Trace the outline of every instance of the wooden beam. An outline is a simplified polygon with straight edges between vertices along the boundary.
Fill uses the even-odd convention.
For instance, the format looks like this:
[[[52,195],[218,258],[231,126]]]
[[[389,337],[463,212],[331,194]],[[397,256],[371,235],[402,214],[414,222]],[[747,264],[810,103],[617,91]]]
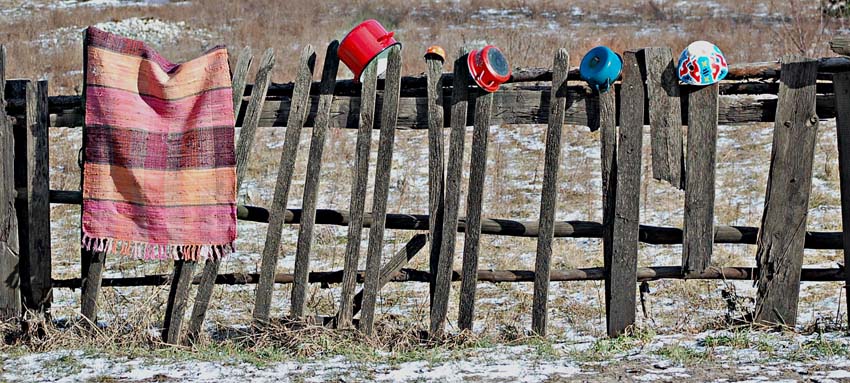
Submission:
[[[607,333],[611,338],[625,333],[635,320],[636,275],[639,231],[639,213],[641,169],[641,159],[644,106],[644,86],[635,52],[626,51],[624,55],[623,82],[620,115],[620,124],[616,163],[616,187],[614,211],[614,218],[612,223],[613,241],[610,268],[608,274],[610,290],[606,295]]]
[[[309,99],[307,92],[313,73],[316,57],[313,47],[309,44],[301,51],[296,78],[296,86],[293,93],[293,111],[288,119],[283,148],[281,155],[271,210],[270,220],[263,251],[260,270],[261,278],[257,288],[253,318],[257,324],[268,323],[273,290],[273,278],[276,270],[284,221],[283,217],[286,208],[299,145],[301,129],[309,107]],[[295,272],[296,278],[292,291],[292,317],[300,318],[303,314],[303,305],[306,294],[302,280],[302,274],[306,274],[306,270],[309,266],[309,260],[296,260]]]
[[[665,47],[656,47],[643,49],[649,114],[649,120],[651,132],[652,166],[653,177],[660,180],[664,180],[678,188],[683,188],[683,140],[679,83],[671,50]]]
[[[701,105],[701,107],[689,109],[688,143],[683,232],[682,266],[684,274],[698,274],[711,265],[714,232],[715,166],[716,158],[718,95],[717,83],[690,91],[688,96],[691,105]]]
[[[818,117],[815,111],[815,86],[818,65],[816,60],[790,56],[783,59],[781,83],[772,148],[770,170],[756,258],[758,266],[767,272],[759,277],[755,319],[759,323],[794,327],[796,323],[802,261],[815,146],[818,123]]]
[[[551,262],[555,217],[557,209],[557,193],[562,141],[563,115],[567,102],[567,76],[569,69],[569,53],[564,49],[559,49],[555,56],[553,65],[552,98],[551,104],[557,107],[550,109],[550,118],[546,133],[545,146],[544,171],[539,218],[540,231],[537,240],[537,249],[535,265],[535,277],[532,314],[532,331],[541,336],[545,336],[546,332],[549,279]]]
[[[444,124],[443,95],[443,86],[441,74],[444,59],[438,55],[431,54],[424,57],[428,68],[427,75],[427,82],[429,166],[429,231],[430,235],[429,268],[432,278],[429,288],[429,303],[433,303],[433,297],[436,280],[432,279],[437,273],[443,224],[445,165],[443,128]]]
[[[214,288],[214,283],[220,267],[221,259],[209,258],[205,262],[189,323],[187,341],[192,342],[198,339],[202,331],[202,327]],[[237,97],[243,93],[247,79],[247,73],[253,58],[250,47],[245,47],[238,58],[232,77],[232,91],[234,95],[234,117],[238,114],[241,103],[241,97]],[[249,151],[248,146],[253,145],[253,139],[239,140],[235,153],[243,153],[242,161],[247,163]],[[247,164],[241,167],[241,173],[237,168],[237,196],[247,169]],[[259,73],[268,77],[267,71],[272,67],[262,67],[259,72],[255,83],[261,84],[266,82],[260,78]],[[250,109],[257,109],[256,104],[266,97],[263,93],[263,97],[252,98]],[[243,127],[242,133],[255,130],[256,125],[248,125]],[[273,64],[273,55],[271,59]]]
[[[468,68],[466,63],[467,53],[461,49],[454,63],[454,78],[451,108],[451,128],[448,161],[446,171],[444,212],[443,235],[441,244],[433,299],[430,312],[430,338],[435,339],[442,338],[447,317],[451,286],[451,274],[455,249],[462,176],[462,165],[468,102]]]
[[[850,267],[846,267],[850,264],[850,72],[842,72],[834,75],[833,79],[836,91],[836,109],[838,113],[836,119],[840,186],[842,213],[842,233],[845,267],[845,284],[846,298],[850,300]],[[850,309],[848,311],[848,324],[850,324]]]
[[[378,286],[378,292],[388,283],[393,280],[394,276],[401,271],[404,266],[408,264],[411,259],[424,247],[428,240],[428,236],[424,234],[416,234],[408,241],[406,245],[391,258],[380,270]],[[365,288],[355,295],[353,302],[353,314],[355,315],[360,311],[363,306],[364,293]],[[368,270],[361,275],[364,282],[368,276]]]
[[[837,36],[830,42],[830,48],[837,54],[845,56],[850,56],[850,36]],[[849,68],[844,71],[850,71],[850,68]]]
[[[364,81],[361,93],[362,104],[359,111],[359,126],[355,151],[354,178],[352,182],[350,199],[351,223],[348,230],[345,256],[343,280],[341,289],[339,310],[336,321],[338,328],[348,328],[352,327],[353,307],[353,297],[355,293],[356,275],[360,254],[360,244],[363,225],[369,166],[369,159],[371,144],[371,133],[373,126],[375,109],[377,74],[377,65],[374,61],[364,68],[363,77]]]
[[[386,71],[386,87],[384,91],[385,102],[381,110],[382,127],[380,131],[379,145],[375,170],[375,179],[372,209],[373,226],[370,228],[366,262],[366,277],[364,282],[362,308],[359,326],[360,331],[367,335],[372,335],[373,331],[375,310],[380,281],[380,270],[383,251],[389,186],[392,169],[392,161],[400,84],[402,63],[401,54],[401,47],[397,45],[390,48],[388,54],[388,63]]]
[[[0,265],[0,321],[21,317],[20,279],[19,274],[19,259],[18,226],[15,208],[16,193],[15,184],[15,146],[13,128],[6,114],[5,92],[6,88],[5,69],[5,46],[0,45],[0,206],[8,207],[0,211]]]

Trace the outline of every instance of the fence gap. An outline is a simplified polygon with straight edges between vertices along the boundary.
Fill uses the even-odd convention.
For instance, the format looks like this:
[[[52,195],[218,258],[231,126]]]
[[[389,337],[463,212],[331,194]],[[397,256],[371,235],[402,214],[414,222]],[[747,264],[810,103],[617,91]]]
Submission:
[[[443,220],[445,168],[444,147],[444,138],[443,134],[444,124],[442,70],[444,59],[438,55],[431,54],[425,57],[427,68],[428,135],[429,143],[429,228],[430,238],[429,261],[429,270],[431,278],[429,285],[429,302],[433,305],[433,300],[442,235]]]
[[[760,270],[755,315],[755,320],[760,323],[793,327],[796,321],[808,207],[818,120],[815,110],[818,61],[800,57],[788,56],[782,59],[780,84],[773,136],[770,170],[756,258]]]
[[[458,325],[461,330],[472,330],[473,326],[478,263],[480,248],[481,222],[483,191],[486,176],[487,148],[493,100],[493,94],[480,89],[479,93],[475,99],[475,107],[473,119],[474,128],[473,132],[470,161],[469,180],[467,193],[466,216],[462,265]]]
[[[309,93],[316,57],[313,45],[307,45],[301,52],[284,140],[273,200],[269,213],[269,224],[261,262],[259,283],[257,287],[253,317],[257,324],[268,323],[278,257],[280,252],[280,241],[287,211],[286,206],[299,144],[300,133],[309,109]],[[292,310],[290,315],[297,320],[303,318],[308,268],[308,260],[296,260],[295,271],[295,279],[292,290]]]
[[[679,189],[684,186],[683,165],[683,142],[680,95],[678,80],[671,50],[665,47],[652,47],[643,49],[649,112],[649,120],[651,132],[651,160],[653,175],[655,179],[666,181]]]
[[[206,260],[201,276],[189,324],[187,340],[192,341],[197,340],[201,333],[206,314],[220,267],[221,259],[210,258]],[[251,47],[244,47],[237,60],[235,69],[232,76],[232,86],[234,119],[238,118],[241,107],[247,80],[247,73],[253,59]],[[265,98],[265,90],[269,81],[261,79],[260,74],[268,79],[268,72],[273,64],[274,57],[270,49],[265,58],[264,65],[259,72],[254,84],[260,84],[254,89],[248,109],[261,110],[261,105]],[[253,140],[241,140],[241,135],[235,153],[242,153],[243,157],[241,161],[247,164],[249,148]],[[241,160],[237,159],[237,197],[241,187],[241,183],[244,178],[247,166],[238,167]],[[246,127],[243,122],[242,133],[248,130],[254,132],[257,123],[251,123],[258,119],[245,119],[250,124]]]
[[[842,235],[845,265],[844,270],[846,298],[845,302],[850,302],[850,255],[850,71],[834,74],[833,79],[835,95],[835,102],[840,183],[842,214]],[[847,310],[848,324],[850,324],[850,310]]]
[[[442,234],[434,294],[430,312],[430,338],[438,338],[442,337],[447,317],[453,270],[453,260],[458,224],[458,213],[461,190],[463,150],[464,146],[468,104],[468,69],[466,61],[467,55],[466,51],[461,49],[454,63],[454,69],[451,108],[451,128],[448,159],[446,170],[443,222]]]
[[[20,317],[21,311],[20,279],[18,272],[19,257],[18,232],[18,226],[15,208],[15,150],[13,127],[6,113],[5,93],[6,89],[5,66],[5,46],[0,45],[0,162],[0,206],[7,206],[0,213],[0,227],[4,228],[0,233],[0,321],[16,318]]]
[[[374,315],[380,280],[380,273],[386,217],[387,203],[392,165],[392,160],[400,91],[402,58],[400,46],[396,45],[389,49],[388,61],[381,113],[381,125],[376,167],[372,209],[372,223],[370,227],[366,263],[366,272],[364,282],[362,308],[359,329],[368,336],[373,333]]]
[[[364,214],[369,166],[369,157],[371,145],[371,134],[375,110],[377,79],[377,71],[376,62],[374,61],[367,65],[363,72],[363,83],[361,88],[359,125],[355,153],[354,177],[352,184],[350,202],[350,215],[340,300],[340,304],[337,319],[337,328],[350,328],[352,324],[353,311],[352,309],[354,292],[356,287],[361,237],[364,220]]]
[[[682,268],[685,275],[699,275],[710,266],[714,239],[715,162],[716,156],[718,102],[718,84],[689,88],[688,101],[690,106],[688,110],[687,151],[687,163],[683,229]]]
[[[614,201],[614,215],[612,223],[612,250],[608,273],[606,297],[607,333],[611,338],[625,333],[635,320],[636,298],[636,275],[638,248],[641,159],[644,107],[644,86],[637,58],[637,52],[627,50],[624,54],[623,80],[621,91],[620,126],[616,158],[616,181]]]
[[[557,210],[557,191],[561,152],[564,114],[567,104],[567,80],[569,69],[569,53],[564,49],[559,49],[554,58],[552,87],[550,93],[550,110],[545,142],[544,174],[542,188],[535,268],[535,276],[532,315],[532,331],[541,336],[545,336],[546,332],[548,297],[555,215]]]

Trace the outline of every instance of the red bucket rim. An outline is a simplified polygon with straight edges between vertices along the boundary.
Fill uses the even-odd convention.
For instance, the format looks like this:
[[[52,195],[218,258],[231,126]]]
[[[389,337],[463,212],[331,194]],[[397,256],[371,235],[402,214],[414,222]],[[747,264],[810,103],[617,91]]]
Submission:
[[[467,62],[468,70],[478,86],[483,89],[489,92],[494,92],[505,82],[509,79],[512,73],[510,67],[508,67],[508,73],[503,76],[499,75],[490,64],[489,60],[482,58],[482,61],[485,67],[485,70],[493,76],[495,81],[493,85],[488,85],[482,84],[479,80],[480,74],[475,69],[474,61],[476,56],[484,55],[485,51],[489,51],[491,49],[496,49],[504,58],[504,53],[497,47],[493,45],[486,45],[484,48],[472,50],[468,55]]]

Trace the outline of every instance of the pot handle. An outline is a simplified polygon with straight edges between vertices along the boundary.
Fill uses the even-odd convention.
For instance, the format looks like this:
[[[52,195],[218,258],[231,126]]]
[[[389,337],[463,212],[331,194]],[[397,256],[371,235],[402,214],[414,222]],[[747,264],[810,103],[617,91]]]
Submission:
[[[377,41],[382,43],[382,42],[387,40],[393,38],[394,35],[394,31],[391,31],[386,34],[378,38]]]

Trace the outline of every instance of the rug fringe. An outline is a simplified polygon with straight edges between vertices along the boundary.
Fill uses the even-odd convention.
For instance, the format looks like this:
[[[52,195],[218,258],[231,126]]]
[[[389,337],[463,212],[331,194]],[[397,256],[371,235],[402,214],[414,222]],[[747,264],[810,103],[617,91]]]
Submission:
[[[220,260],[235,251],[235,243],[215,244],[198,244],[176,245],[153,244],[134,241],[120,240],[112,238],[101,238],[91,237],[84,233],[81,242],[82,247],[89,251],[103,252],[136,259],[153,260],[178,260],[193,261]]]

